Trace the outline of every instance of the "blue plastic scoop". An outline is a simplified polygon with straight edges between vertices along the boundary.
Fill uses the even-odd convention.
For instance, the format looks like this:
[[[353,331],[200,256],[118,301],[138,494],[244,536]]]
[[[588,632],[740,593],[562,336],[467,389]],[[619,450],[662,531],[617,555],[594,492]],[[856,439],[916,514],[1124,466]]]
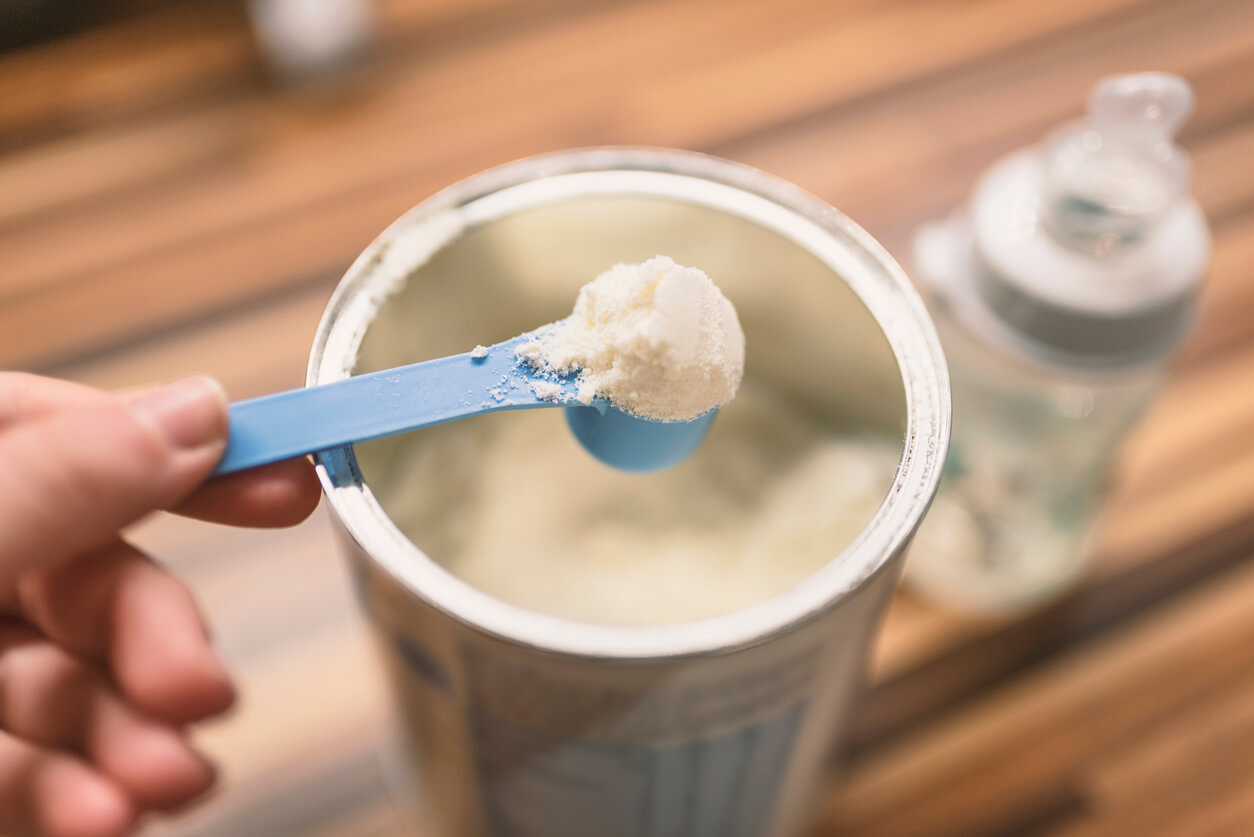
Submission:
[[[708,432],[717,410],[712,410],[690,421],[659,421],[636,417],[599,398],[587,406],[576,401],[576,375],[554,377],[517,360],[515,350],[536,336],[531,332],[490,347],[486,353],[471,352],[353,377],[326,385],[289,391],[231,404],[229,442],[214,475],[223,475],[293,457],[427,427],[477,415],[507,410],[564,407],[569,427],[585,449],[602,462],[624,471],[649,472],[676,465],[696,450]],[[557,398],[543,399],[532,385]]]

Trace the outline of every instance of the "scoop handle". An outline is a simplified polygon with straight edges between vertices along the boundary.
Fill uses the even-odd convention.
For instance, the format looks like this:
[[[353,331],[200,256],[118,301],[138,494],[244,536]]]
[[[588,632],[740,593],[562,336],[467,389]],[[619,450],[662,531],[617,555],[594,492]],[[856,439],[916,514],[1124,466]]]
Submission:
[[[556,401],[540,399],[528,384],[527,368],[519,366],[514,350],[531,336],[523,335],[491,347],[485,357],[470,352],[352,377],[320,386],[293,390],[234,403],[229,407],[230,427],[227,447],[213,474],[218,476],[294,457],[427,427],[470,416],[504,410],[560,406]]]

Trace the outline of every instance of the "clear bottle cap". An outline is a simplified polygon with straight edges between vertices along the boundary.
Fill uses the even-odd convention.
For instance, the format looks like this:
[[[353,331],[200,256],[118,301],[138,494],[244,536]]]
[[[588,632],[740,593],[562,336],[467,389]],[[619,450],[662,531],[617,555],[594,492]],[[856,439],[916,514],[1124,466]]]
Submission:
[[[1140,73],[1106,78],[1095,87],[1089,99],[1088,120],[1061,129],[1045,142],[1045,206],[1042,219],[1052,235],[1065,245],[1101,256],[1140,246],[1187,191],[1189,178],[1188,159],[1172,140],[1193,110],[1193,94],[1186,81],[1165,73]]]
[[[1209,255],[1209,238],[1203,216],[1188,194],[1189,160],[1172,139],[1192,110],[1193,94],[1184,79],[1161,73],[1142,73],[1104,78],[1092,91],[1087,118],[1056,131],[1037,147],[1014,153],[993,166],[977,185],[970,206],[971,267],[960,291],[1000,322],[999,326],[1039,356],[1087,365],[1138,363],[1163,355],[1178,343],[1196,319],[1196,292]]]

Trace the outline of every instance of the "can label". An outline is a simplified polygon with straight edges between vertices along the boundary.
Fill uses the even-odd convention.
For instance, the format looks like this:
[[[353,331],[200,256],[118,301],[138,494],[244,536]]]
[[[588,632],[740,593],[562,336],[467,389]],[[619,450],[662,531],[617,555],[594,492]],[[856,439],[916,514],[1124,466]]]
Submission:
[[[591,833],[613,837],[755,837],[765,833],[805,710],[805,701],[798,701],[771,717],[722,736],[699,739],[667,747],[583,739],[564,742],[551,749],[535,752],[529,731],[484,714],[476,717],[473,730],[487,824],[493,837],[584,837]],[[516,759],[519,752],[531,753],[523,762]]]
[[[691,670],[661,673],[647,691],[641,692],[642,671],[625,671],[629,678],[587,678],[574,669],[549,669],[489,655],[468,654],[469,728],[486,827],[494,837],[585,837],[591,833],[613,837],[753,837],[766,833],[806,711],[819,649],[806,648],[736,673],[723,666],[711,680],[695,679]]]

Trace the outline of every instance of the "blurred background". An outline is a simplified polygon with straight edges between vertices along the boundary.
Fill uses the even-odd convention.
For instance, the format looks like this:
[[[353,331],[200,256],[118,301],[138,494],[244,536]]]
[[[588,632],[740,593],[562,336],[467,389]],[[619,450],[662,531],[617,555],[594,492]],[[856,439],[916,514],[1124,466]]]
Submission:
[[[49,373],[112,389],[208,371],[238,399],[301,384],[311,336],[332,287],[356,254],[402,211],[463,176],[527,154],[589,144],[643,144],[696,149],[757,166],[822,196],[869,230],[908,267],[911,231],[959,203],[987,164],[1081,112],[1091,84],[1106,73],[1153,69],[1183,74],[1195,87],[1199,105],[1180,140],[1193,158],[1193,190],[1211,222],[1215,246],[1202,324],[1176,362],[1170,383],[1124,451],[1098,540],[1096,568],[1075,594],[1029,617],[998,621],[966,619],[901,595],[888,616],[846,764],[834,774],[815,832],[822,835],[1254,834],[1254,283],[1254,4],[1246,0],[742,0],[129,0],[0,0],[0,367]],[[203,808],[151,827],[151,835],[319,835],[353,837],[404,833],[382,789],[376,753],[387,728],[384,698],[322,513],[291,532],[241,532],[165,518],[143,524],[134,536],[191,582],[210,612],[219,643],[241,677],[243,701],[233,717],[203,731],[203,743],[224,768],[223,787]]]

